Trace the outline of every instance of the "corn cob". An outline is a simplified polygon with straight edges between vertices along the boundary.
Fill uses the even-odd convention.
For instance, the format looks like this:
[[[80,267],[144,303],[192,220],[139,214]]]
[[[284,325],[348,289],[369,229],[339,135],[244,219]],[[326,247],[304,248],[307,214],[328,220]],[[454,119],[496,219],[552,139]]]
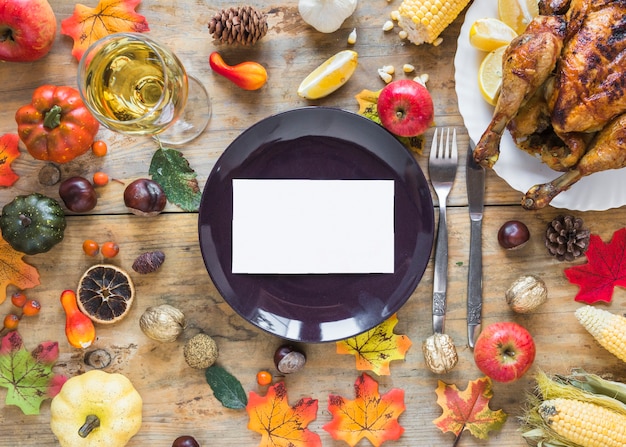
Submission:
[[[571,399],[558,398],[542,402],[537,410],[550,429],[565,439],[583,447],[622,447],[626,445],[626,416],[595,404]]]
[[[466,7],[470,0],[404,0],[398,10],[399,14],[398,23],[403,30],[407,32],[407,36],[410,41],[417,45],[424,43],[437,44],[439,36],[445,28],[453,22],[462,10]]]
[[[596,308],[592,306],[585,306],[578,309],[575,313],[576,318],[591,335],[595,338],[598,343],[608,351],[626,363],[626,318],[620,315],[614,314],[608,311]]]

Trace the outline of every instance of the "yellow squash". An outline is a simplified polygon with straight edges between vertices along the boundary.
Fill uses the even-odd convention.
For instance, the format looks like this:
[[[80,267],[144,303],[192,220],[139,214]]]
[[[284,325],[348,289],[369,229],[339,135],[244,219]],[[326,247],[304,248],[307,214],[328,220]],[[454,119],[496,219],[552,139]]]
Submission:
[[[308,99],[318,99],[328,95],[344,85],[353,74],[358,64],[358,56],[357,52],[350,50],[343,50],[331,57],[310,73],[302,82],[299,87],[297,92],[299,96]]]
[[[140,429],[142,422],[142,399],[128,378],[121,374],[104,372],[100,370],[93,370],[71,378],[63,385],[59,394],[53,398],[51,405],[51,429],[60,442],[61,447],[123,447]]]

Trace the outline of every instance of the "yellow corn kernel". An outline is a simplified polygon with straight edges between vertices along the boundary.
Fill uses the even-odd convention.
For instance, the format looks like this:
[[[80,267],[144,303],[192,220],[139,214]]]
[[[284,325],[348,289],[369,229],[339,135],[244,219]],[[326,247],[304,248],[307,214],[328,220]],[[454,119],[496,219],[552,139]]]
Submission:
[[[577,445],[585,447],[622,447],[626,445],[626,415],[592,403],[563,398],[555,398],[541,403],[538,409],[539,414],[546,423],[548,427],[561,437]]]
[[[393,80],[393,78],[392,74],[389,73],[384,70],[385,69],[379,68],[378,70],[378,74],[384,82],[388,84],[389,83]]]
[[[443,30],[452,23],[462,10],[466,7],[470,0],[403,0],[398,10],[399,14],[398,23],[407,33],[407,36],[410,41],[417,45],[424,43],[434,44],[436,42],[441,43],[437,39]]]
[[[411,64],[406,63],[406,64],[403,65],[403,71],[406,73],[410,73],[414,71],[415,69],[415,67]]]
[[[598,343],[608,351],[626,363],[626,318],[620,315],[614,314],[608,311],[596,308],[592,306],[583,306],[575,311],[575,316],[581,324],[594,338]]]
[[[399,19],[399,11],[397,10],[393,10],[392,12],[391,10],[390,16],[391,20],[396,21]]]

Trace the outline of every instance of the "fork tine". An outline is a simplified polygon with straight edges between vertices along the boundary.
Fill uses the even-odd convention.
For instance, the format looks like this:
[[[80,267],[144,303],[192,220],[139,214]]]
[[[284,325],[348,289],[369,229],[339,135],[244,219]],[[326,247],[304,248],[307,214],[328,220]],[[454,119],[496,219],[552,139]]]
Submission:
[[[433,141],[432,139],[431,149],[429,157],[430,160],[437,158],[437,152],[438,148],[437,141],[438,129],[436,128],[433,135]]]

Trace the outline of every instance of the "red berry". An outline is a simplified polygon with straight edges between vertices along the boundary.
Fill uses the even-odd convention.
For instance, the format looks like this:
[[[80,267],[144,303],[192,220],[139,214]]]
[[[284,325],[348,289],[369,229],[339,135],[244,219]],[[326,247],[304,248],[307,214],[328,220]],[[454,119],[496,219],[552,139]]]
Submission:
[[[97,186],[102,186],[106,185],[109,181],[109,175],[103,172],[99,171],[93,174],[93,183]]]
[[[82,247],[85,254],[89,256],[96,256],[99,252],[99,244],[95,241],[90,239],[86,239],[83,243]]]
[[[106,155],[107,151],[108,150],[107,145],[104,141],[100,140],[97,141],[94,141],[93,145],[92,143],[92,151],[95,156],[101,157],[105,155]]]
[[[257,374],[256,379],[257,377],[257,383],[261,386],[267,386],[271,384],[272,382],[272,375],[270,372],[266,371],[259,371]]]
[[[114,242],[109,241],[104,243],[103,243],[101,247],[101,252],[104,257],[108,258],[112,258],[116,256],[119,252],[119,245]]]
[[[27,298],[25,294],[21,292],[15,292],[11,297],[11,301],[13,305],[19,308],[22,308],[25,304],[27,300]]]
[[[24,316],[33,316],[38,314],[41,308],[39,301],[35,300],[28,300],[25,304],[22,310]]]
[[[3,324],[4,324],[4,328],[11,330],[15,330],[18,326],[20,321],[20,317],[18,315],[14,314],[9,314],[5,316]]]

